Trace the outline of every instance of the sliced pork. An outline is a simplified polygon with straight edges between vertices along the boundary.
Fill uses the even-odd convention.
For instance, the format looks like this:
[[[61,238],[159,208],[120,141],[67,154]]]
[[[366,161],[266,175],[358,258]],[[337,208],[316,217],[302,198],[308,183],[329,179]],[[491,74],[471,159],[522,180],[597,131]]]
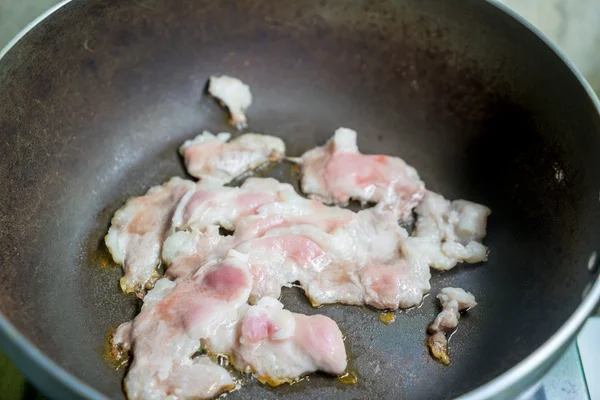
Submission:
[[[227,230],[232,231],[236,229],[237,222],[242,218],[255,213],[261,206],[272,203],[285,201],[288,196],[296,193],[291,185],[279,182],[271,178],[248,178],[241,187],[205,186],[201,182],[196,186],[194,191],[190,191],[179,204],[173,216],[173,224],[178,230],[195,229],[202,230],[212,225],[217,225]]]
[[[290,186],[271,179],[251,178],[240,188],[215,187],[198,189],[195,193],[182,200],[175,214],[173,225],[186,231],[177,232],[165,242],[163,257],[168,266],[167,276],[180,277],[194,274],[202,262],[221,257],[231,248],[249,256],[250,269],[254,279],[252,296],[255,300],[265,296],[279,297],[281,288],[298,281],[313,304],[343,303],[348,304],[367,304],[380,309],[395,309],[418,305],[429,288],[430,274],[428,264],[419,254],[414,254],[414,260],[405,256],[404,243],[409,235],[398,225],[395,212],[373,208],[356,213],[346,209],[325,206],[318,201],[302,198]],[[217,225],[234,231],[232,236],[220,236]]]
[[[201,231],[193,229],[191,230],[179,231],[168,237],[163,246],[162,257],[168,268],[166,273],[167,277],[173,278],[186,277],[196,272],[200,267],[205,265],[210,261],[218,261],[222,260],[233,246],[233,237],[220,235],[218,226],[214,225]]]
[[[261,206],[255,209],[255,213],[248,213],[242,218],[238,219],[234,235],[238,242],[263,236],[270,230],[298,225],[308,225],[316,227],[325,232],[331,233],[338,228],[346,225],[357,218],[357,214],[349,210],[336,207],[328,207],[317,201],[304,198],[297,193],[289,184],[278,184],[282,185],[279,189],[278,201],[266,202]],[[267,189],[265,184],[270,184],[264,179],[252,178],[251,187]]]
[[[368,304],[376,308],[387,309],[405,308],[418,305],[429,288],[430,273],[426,263],[410,263],[403,255],[402,247],[407,235],[406,231],[397,224],[395,213],[374,209],[363,210],[357,213],[335,207],[325,207],[313,201],[289,195],[288,202],[265,205],[254,215],[239,223],[241,236],[248,240],[247,229],[254,233],[260,232],[261,237],[244,241],[235,247],[239,251],[248,254],[255,283],[253,294],[258,297],[266,295],[278,297],[280,288],[297,281],[314,305],[335,303],[356,304]],[[253,231],[247,226],[260,226],[258,230]],[[233,235],[238,238],[238,230]]]
[[[201,347],[210,354],[230,356],[241,371],[254,373],[263,381],[275,384],[293,381],[305,374],[319,370],[335,374],[342,373],[346,366],[346,356],[341,333],[334,321],[322,316],[301,316],[282,309],[281,303],[271,298],[265,298],[255,306],[249,306],[247,302],[252,286],[252,278],[248,270],[247,256],[231,250],[222,262],[210,262],[199,270],[193,277],[171,281],[162,278],[145,297],[141,313],[131,322],[127,322],[117,329],[112,341],[114,348],[133,352],[133,361],[125,380],[125,389],[130,399],[197,398],[211,398],[223,391],[234,389],[235,385],[229,373],[207,355],[197,352]]]
[[[471,309],[477,305],[475,298],[471,293],[467,292],[460,288],[445,287],[441,291],[437,296],[443,310],[437,315],[433,323],[429,326],[428,331],[430,335],[428,339],[428,345],[433,356],[445,365],[449,365],[451,361],[448,352],[448,340],[447,335],[453,331],[458,325],[460,317],[460,311]]]
[[[124,387],[129,399],[164,399],[170,396],[177,399],[194,398],[209,399],[223,391],[233,389],[235,385],[233,379],[227,371],[206,356],[192,358],[201,347],[201,334],[210,335],[213,340],[226,342],[232,337],[223,327],[239,318],[240,308],[245,307],[245,295],[249,288],[250,279],[243,269],[230,264],[222,275],[228,274],[240,278],[238,282],[226,276],[219,276],[216,269],[206,269],[206,285],[203,278],[185,283],[177,283],[164,279],[159,280],[154,287],[145,297],[142,311],[130,324],[129,333],[124,345],[117,341],[123,339],[123,335],[113,337],[113,345],[132,349],[133,359],[124,382]],[[222,293],[215,293],[220,286],[227,286],[228,290],[225,298]],[[219,332],[224,335],[212,337]]]
[[[160,262],[160,256],[163,242],[173,228],[171,222],[175,208],[181,199],[189,192],[193,191],[196,185],[192,182],[178,178],[173,178],[165,184],[151,188],[145,195],[132,198],[120,209],[116,212],[111,221],[111,226],[105,238],[105,242],[115,262],[123,267],[124,274],[120,281],[121,288],[125,293],[140,292],[150,287],[154,280],[158,278],[157,268]]]
[[[234,350],[233,363],[239,370],[254,374],[259,381],[274,386],[293,381],[304,375],[318,370],[340,376],[345,370],[347,365],[346,354],[341,332],[334,321],[327,317],[320,315],[307,316],[284,310],[282,304],[274,298],[264,296],[255,306],[251,306],[241,322],[239,342]]]
[[[346,128],[339,128],[331,139],[323,146],[315,148],[303,154],[301,158],[302,171],[301,186],[303,191],[311,197],[328,204],[346,205],[350,199],[358,200],[363,203],[372,202],[377,203],[380,208],[394,211],[398,219],[407,220],[412,216],[412,210],[420,201],[424,194],[424,185],[415,169],[408,165],[400,158],[381,155],[366,155],[359,152],[356,142],[356,132]]]
[[[230,123],[237,128],[244,128],[247,124],[247,120],[245,112],[252,103],[252,95],[249,86],[245,84],[240,80],[229,76],[223,75],[221,76],[211,76],[209,80],[208,91],[212,96],[219,100],[222,105],[227,108],[230,115]]]
[[[238,242],[237,231],[231,236],[218,239],[207,233],[178,233],[165,244],[165,252],[177,253],[170,248],[177,246],[179,252],[167,269],[167,275],[177,277],[187,276],[195,273],[198,267],[197,259],[207,260],[205,254],[214,254],[225,250],[208,250],[216,242],[215,249],[222,243],[233,245],[236,251],[248,255],[251,274],[254,281],[251,297],[258,299],[266,296],[278,298],[283,286],[290,286],[297,281],[314,305],[340,303],[359,305],[366,304],[382,309],[406,308],[420,304],[424,294],[428,292],[430,275],[427,263],[410,262],[403,257],[402,246],[407,234],[396,222],[394,214],[371,210],[364,210],[327,232],[317,223],[293,224],[284,222],[260,232],[260,236],[252,238],[246,237]]]
[[[199,264],[193,260],[205,260],[222,257],[230,247],[249,254],[256,260],[253,269],[257,274],[255,291],[259,296],[268,295],[278,297],[282,285],[287,285],[296,280],[295,273],[291,274],[285,269],[277,270],[275,264],[269,266],[269,260],[274,259],[280,260],[277,265],[281,265],[292,247],[296,246],[298,252],[303,253],[319,247],[307,239],[303,239],[295,233],[277,235],[285,229],[303,226],[307,229],[313,228],[316,232],[330,233],[357,218],[357,214],[349,210],[325,206],[319,202],[300,197],[290,185],[280,183],[270,178],[250,178],[239,188],[220,188],[200,189],[187,199],[183,199],[174,218],[174,225],[187,230],[177,232],[166,240],[163,250],[163,258],[168,266],[167,275],[177,277],[194,274]],[[236,231],[230,236],[223,236],[219,234],[219,226]],[[273,273],[273,277],[261,279],[258,275]],[[259,289],[259,285],[270,285],[268,290]],[[266,234],[271,234],[271,238],[263,238]],[[303,245],[309,246],[303,249]]]
[[[382,310],[417,306],[430,289],[430,267],[447,271],[460,262],[474,263],[487,260],[488,249],[482,243],[490,210],[485,206],[463,200],[450,201],[426,189],[416,170],[397,157],[360,154],[355,131],[340,127],[326,144],[306,152],[297,161],[302,165],[301,188],[310,198],[301,197],[290,185],[268,178],[249,178],[238,188],[223,186],[266,163],[281,160],[285,155],[285,143],[277,137],[254,133],[243,134],[231,140],[231,134],[206,132],[184,143],[179,150],[189,174],[199,179],[197,183],[177,178],[150,189],[146,195],[130,199],[114,216],[105,241],[115,261],[123,266],[124,274],[120,282],[123,292],[135,292],[144,302],[139,316],[117,328],[112,339],[114,357],[133,356],[124,384],[129,399],[209,399],[236,388],[236,382],[219,360],[226,359],[241,372],[253,374],[260,382],[274,386],[295,381],[306,374],[318,371],[341,375],[348,364],[342,335],[335,321],[321,315],[306,316],[290,312],[277,300],[283,286],[300,286],[314,306],[335,303],[371,306]],[[429,328],[428,345],[434,357],[449,365],[448,335],[457,327],[461,312],[476,306],[474,295],[457,288],[444,288],[437,297],[443,308]],[[247,125],[246,111],[253,100],[249,86],[230,76],[211,76],[207,90],[230,112],[230,123],[240,129]],[[352,200],[377,206],[356,213],[340,207]],[[411,236],[397,221],[412,222],[413,210],[418,218]],[[164,261],[166,276],[159,280],[158,267]]]
[[[229,140],[231,136],[228,132],[215,135],[207,131],[205,131],[193,139],[187,141],[180,147],[179,152],[183,156],[185,165],[189,174],[211,184],[225,184],[265,163],[281,160],[285,153],[285,143],[279,138],[272,136],[254,133],[245,134]]]
[[[430,272],[426,265],[408,262],[403,253],[402,247],[407,235],[406,231],[397,224],[395,214],[374,209],[357,212],[357,218],[342,228],[338,228],[326,239],[315,237],[315,242],[321,244],[332,256],[333,262],[305,282],[299,280],[313,304],[341,303],[352,304],[367,304],[380,309],[389,309],[406,308],[418,305],[421,301],[424,294],[429,291]]]
[[[409,252],[419,253],[422,258],[426,258],[429,265],[435,269],[446,270],[453,268],[458,262],[476,263],[487,260],[488,248],[481,243],[486,234],[487,217],[492,213],[489,208],[479,204],[463,200],[448,201],[442,196],[431,191],[427,191],[421,203],[415,209],[417,219],[414,231],[406,246]]]

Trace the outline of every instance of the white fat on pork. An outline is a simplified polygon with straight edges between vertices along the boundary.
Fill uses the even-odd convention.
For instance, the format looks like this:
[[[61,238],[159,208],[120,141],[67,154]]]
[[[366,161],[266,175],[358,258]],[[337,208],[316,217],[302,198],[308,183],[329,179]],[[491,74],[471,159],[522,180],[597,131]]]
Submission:
[[[235,341],[234,326],[248,308],[246,302],[251,289],[251,280],[244,258],[233,254],[221,263],[209,266],[192,279],[173,282],[163,278],[146,294],[141,312],[129,325],[129,336],[125,338],[122,333],[113,337],[112,345],[132,349],[133,360],[124,382],[125,390],[130,400],[163,399],[173,395],[176,399],[194,398],[207,399],[236,386],[228,372],[206,356],[193,357],[204,342],[216,352],[230,349]]]
[[[244,128],[247,124],[246,111],[252,103],[252,95],[249,86],[244,83],[239,79],[225,75],[220,76],[211,76],[209,79],[208,92],[220,102],[228,111],[230,115],[230,123],[237,128]]]
[[[288,286],[297,281],[314,305],[334,303],[357,304],[367,304],[380,309],[390,309],[405,308],[418,305],[429,288],[430,273],[426,263],[409,263],[403,258],[402,243],[407,235],[405,230],[398,225],[393,214],[370,209],[355,214],[330,231],[323,230],[318,223],[282,224],[266,231],[259,237],[241,242],[235,249],[249,256],[250,269],[254,278],[253,296],[260,298],[264,296],[278,297],[282,286]]]
[[[397,219],[408,220],[412,217],[412,210],[421,200],[424,194],[425,187],[416,170],[407,164],[400,158],[382,155],[366,155],[359,152],[356,142],[357,133],[351,129],[339,128],[331,139],[323,146],[312,149],[303,154],[300,160],[302,167],[301,187],[303,191],[313,198],[328,204],[346,205],[350,199],[358,200],[363,203],[372,202],[377,203],[380,208],[393,211],[396,215]]]
[[[435,269],[448,270],[452,268],[459,262],[475,263],[487,260],[488,248],[481,243],[486,234],[487,217],[492,213],[486,206],[463,200],[448,201],[442,196],[431,191],[427,191],[422,202],[415,209],[417,219],[413,233],[404,245],[406,253],[415,255]]]
[[[338,375],[343,373],[347,365],[346,354],[342,334],[334,321],[327,317],[320,315],[307,316],[293,313],[283,309],[283,305],[276,299],[264,296],[255,306],[250,307],[241,322],[239,342],[234,350],[233,363],[239,370],[253,374],[262,382],[274,386],[288,382],[292,382],[304,375],[318,370],[328,373]]]
[[[252,278],[248,270],[248,256],[231,250],[222,262],[210,262],[191,277],[174,281],[161,278],[145,297],[141,313],[133,320],[120,326],[113,337],[112,345],[118,349],[133,352],[133,360],[125,380],[125,390],[130,399],[196,398],[205,399],[234,388],[235,384],[227,371],[216,363],[207,355],[196,355],[202,345],[210,354],[220,354],[232,357],[234,364],[243,371],[256,373],[261,380],[274,384],[293,381],[305,374],[319,370],[335,374],[342,373],[346,366],[346,356],[341,333],[334,321],[322,316],[305,317],[285,311],[277,300],[266,298],[256,306],[249,306],[247,302],[252,285]]]
[[[235,230],[238,222],[241,218],[254,214],[262,205],[285,201],[287,197],[296,193],[291,185],[283,183],[271,178],[248,178],[241,187],[206,186],[199,184],[182,199],[174,213],[172,224],[179,230],[193,229],[202,230],[213,225],[218,225],[229,231]]]
[[[286,270],[268,267],[270,262],[279,265],[284,262],[288,250],[300,241],[298,252],[303,253],[319,247],[306,239],[296,238],[293,234],[261,240],[259,238],[285,228],[302,226],[313,227],[319,232],[329,233],[355,219],[358,215],[351,211],[335,207],[328,207],[317,201],[306,199],[298,195],[290,185],[281,183],[269,178],[250,178],[239,188],[217,188],[203,189],[186,202],[185,198],[180,204],[182,210],[175,213],[174,224],[188,230],[178,232],[167,239],[163,248],[163,259],[168,264],[167,275],[175,277],[193,274],[198,267],[197,263],[186,261],[209,253],[222,254],[229,247],[243,252],[250,248],[257,265],[253,269],[258,275],[273,273],[273,277],[262,279],[256,278],[257,285],[269,285],[268,289],[255,289],[258,294],[278,297],[281,285],[288,285],[295,280]],[[206,224],[218,224],[230,230],[235,230],[232,236],[219,236],[217,226]],[[186,215],[182,219],[177,215]],[[302,244],[308,247],[302,249]]]
[[[229,251],[233,246],[233,237],[220,235],[218,226],[214,225],[208,227],[202,231],[193,229],[184,231],[179,231],[168,237],[163,246],[162,255],[163,260],[168,267],[166,275],[171,278],[186,277],[196,272],[198,268],[204,265],[210,261],[218,261],[224,258]]]
[[[160,255],[163,242],[173,229],[171,222],[174,211],[180,200],[189,192],[193,192],[195,186],[193,182],[177,178],[173,178],[163,185],[153,187],[144,195],[129,199],[123,207],[117,211],[111,221],[111,226],[105,238],[105,242],[115,262],[123,267],[124,274],[120,281],[121,289],[126,293],[136,292],[140,293],[145,289],[149,288],[158,275],[157,268],[160,262]]]
[[[448,340],[447,335],[453,331],[458,325],[460,317],[460,311],[469,310],[477,305],[474,295],[460,288],[446,287],[441,290],[437,297],[442,307],[442,311],[437,315],[433,323],[429,326],[428,331],[430,335],[428,339],[428,345],[433,356],[445,365],[449,365],[451,361],[448,354]]]
[[[225,184],[242,175],[268,162],[273,162],[282,159],[285,153],[285,143],[279,138],[272,136],[255,133],[244,134],[229,141],[231,136],[228,132],[215,135],[207,131],[205,131],[193,139],[187,141],[180,147],[179,152],[183,156],[185,165],[189,174],[206,182],[214,185]]]
[[[238,243],[247,240],[263,236],[270,230],[298,225],[308,225],[316,227],[324,232],[331,233],[336,229],[347,224],[357,218],[357,214],[349,210],[337,207],[328,207],[317,201],[304,198],[294,191],[293,186],[280,183],[278,188],[278,201],[266,202],[255,210],[255,213],[248,213],[237,221],[234,235]],[[271,185],[266,179],[252,178],[246,182],[251,183],[253,188],[264,188],[263,195],[268,189],[266,185]]]
[[[188,221],[194,228],[184,232],[178,232],[165,243],[163,257],[168,266],[167,276],[180,277],[194,274],[208,255],[217,258],[231,247],[249,256],[251,272],[254,278],[252,297],[258,299],[265,296],[279,297],[282,287],[298,281],[314,305],[331,303],[366,304],[382,309],[406,308],[418,305],[429,288],[430,273],[427,262],[415,262],[405,257],[403,247],[408,235],[397,223],[395,213],[374,208],[355,213],[350,210],[326,206],[317,201],[301,197],[289,186],[270,179],[252,178],[239,189],[216,187],[202,189],[180,204],[183,209],[190,208],[196,212],[176,211],[174,226],[188,227],[182,221]],[[206,223],[219,225],[235,231],[231,237],[219,237],[216,227],[206,228]],[[273,188],[281,189],[275,197],[272,193]],[[180,214],[188,217],[177,219]]]
[[[397,224],[394,213],[370,209],[356,213],[357,218],[328,235],[311,235],[314,243],[318,243],[331,258],[331,262],[325,267],[299,279],[301,285],[314,305],[340,303],[359,305],[366,304],[381,309],[389,309],[406,308],[418,305],[429,290],[430,271],[426,264],[409,264],[402,254],[402,244],[407,236],[406,231]]]

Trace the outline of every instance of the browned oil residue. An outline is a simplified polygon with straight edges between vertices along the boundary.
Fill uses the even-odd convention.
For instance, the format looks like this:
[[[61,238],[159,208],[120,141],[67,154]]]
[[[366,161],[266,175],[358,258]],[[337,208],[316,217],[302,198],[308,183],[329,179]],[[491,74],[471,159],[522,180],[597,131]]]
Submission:
[[[348,385],[352,385],[357,384],[358,380],[357,375],[351,372],[347,372],[337,378],[340,383]]]
[[[273,378],[266,376],[258,376],[257,379],[260,383],[265,384],[271,387],[276,387],[288,382],[287,380],[283,379]]]
[[[299,164],[292,164],[291,167],[291,172],[294,174],[300,174],[301,172],[301,165]]]
[[[309,297],[308,299],[310,302],[312,306],[312,307],[316,308],[320,308],[324,305],[321,303],[316,302],[311,298]]]
[[[388,325],[394,322],[396,318],[396,316],[395,312],[387,312],[385,313],[381,313],[379,316],[379,320],[383,323],[387,325]]]
[[[111,269],[117,267],[117,264],[113,261],[112,257],[108,251],[98,251],[97,256],[96,262],[99,267],[104,270]]]
[[[447,366],[451,364],[451,360],[448,354],[448,345],[435,340],[434,335],[428,337],[427,344],[430,351],[431,356],[435,359],[441,362],[442,364]]]
[[[113,348],[111,341],[115,331],[117,327],[111,327],[107,333],[104,338],[103,345],[101,351],[101,355],[112,368],[117,369],[127,365],[129,361],[129,352],[121,352]]]
[[[94,267],[98,267],[102,270],[109,270],[119,266],[114,262],[114,261],[104,242],[104,237],[102,237],[101,240],[95,240],[91,238],[88,239],[88,265]]]

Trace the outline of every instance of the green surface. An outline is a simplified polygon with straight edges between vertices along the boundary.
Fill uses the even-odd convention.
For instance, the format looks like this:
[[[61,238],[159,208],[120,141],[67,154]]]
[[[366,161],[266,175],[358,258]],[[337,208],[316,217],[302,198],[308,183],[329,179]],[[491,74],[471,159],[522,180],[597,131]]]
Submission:
[[[32,385],[28,383],[24,377],[20,372],[2,352],[0,352],[0,399],[5,400],[41,400],[45,399]]]

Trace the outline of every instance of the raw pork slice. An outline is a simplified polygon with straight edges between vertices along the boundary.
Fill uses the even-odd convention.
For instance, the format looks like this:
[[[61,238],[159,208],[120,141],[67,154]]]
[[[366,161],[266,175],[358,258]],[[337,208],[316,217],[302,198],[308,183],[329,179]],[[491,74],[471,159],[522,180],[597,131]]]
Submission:
[[[136,292],[141,294],[144,290],[149,288],[158,277],[157,267],[159,266],[161,250],[163,242],[172,231],[171,222],[175,208],[185,194],[194,190],[195,186],[193,182],[177,178],[173,178],[165,184],[151,188],[145,195],[132,198],[119,210],[115,214],[111,222],[111,226],[105,238],[105,242],[115,262],[123,266],[124,274],[120,281],[121,289],[126,293]]]
[[[435,269],[446,270],[453,268],[458,262],[476,263],[487,260],[488,248],[481,243],[486,234],[487,217],[492,213],[486,206],[463,200],[448,201],[440,195],[433,192],[427,191],[423,200],[415,210],[417,217],[416,225],[411,237],[405,245],[409,252],[418,253],[421,258],[426,258],[429,265]]]
[[[227,371],[216,363],[211,356],[221,355],[231,357],[235,366],[245,372],[254,372],[261,381],[276,384],[294,381],[305,374],[319,370],[340,375],[346,367],[346,354],[341,333],[335,322],[324,316],[304,316],[285,311],[276,299],[264,298],[255,306],[249,306],[247,302],[252,286],[252,278],[248,270],[247,257],[235,251],[230,251],[222,262],[209,262],[192,277],[172,281],[162,278],[145,297],[141,312],[135,319],[120,326],[113,337],[112,344],[121,351],[132,351],[133,360],[125,380],[125,389],[130,399],[198,398],[205,399],[234,388],[235,384]]]
[[[320,315],[307,316],[293,313],[283,309],[283,305],[276,298],[264,297],[255,306],[251,306],[241,322],[239,341],[234,349],[233,363],[239,370],[254,374],[260,382],[275,386],[288,382],[296,381],[301,376],[318,370],[339,376],[345,371],[347,364],[345,349],[341,332],[334,321],[327,317]]]
[[[315,148],[303,154],[301,158],[302,171],[301,186],[303,191],[311,197],[328,204],[346,205],[350,199],[358,200],[363,203],[372,202],[377,203],[380,208],[391,210],[396,213],[398,219],[406,220],[411,218],[413,209],[420,201],[424,194],[424,185],[415,169],[408,165],[400,158],[381,155],[366,155],[359,152],[356,142],[356,132],[346,128],[338,128],[331,139],[323,146]]]
[[[187,171],[191,175],[213,185],[225,184],[265,163],[281,160],[285,153],[285,143],[279,138],[272,136],[255,133],[244,134],[229,141],[231,136],[228,132],[215,135],[207,131],[205,131],[193,139],[187,141],[180,147],[179,152],[183,156]]]
[[[205,186],[201,182],[181,200],[173,216],[173,224],[178,230],[195,229],[202,230],[212,225],[217,225],[229,231],[234,231],[239,220],[249,215],[256,213],[259,208],[267,204],[285,201],[291,194],[295,195],[295,191],[291,185],[279,182],[271,178],[248,178],[241,187]]]
[[[268,178],[251,178],[240,188],[215,187],[201,188],[182,200],[175,214],[173,225],[183,230],[168,238],[164,246],[163,257],[167,265],[167,276],[182,277],[193,275],[201,264],[211,259],[219,259],[231,248],[249,256],[250,269],[254,279],[252,297],[256,299],[266,296],[279,297],[282,286],[289,286],[297,280],[313,304],[340,303],[361,305],[366,304],[382,309],[406,308],[418,305],[429,288],[430,271],[428,261],[418,252],[409,253],[405,247],[408,233],[398,225],[395,213],[377,208],[355,212],[337,207],[326,206],[317,201],[304,198],[297,194],[291,186]],[[234,231],[232,236],[219,236],[217,225]]]
[[[237,128],[244,128],[247,124],[247,120],[245,112],[252,103],[252,96],[249,86],[245,84],[239,79],[224,75],[220,76],[210,76],[208,90],[211,95],[219,100],[221,104],[228,109],[230,116],[230,123]]]
[[[448,354],[448,340],[447,335],[453,331],[458,325],[460,317],[460,311],[471,309],[477,305],[475,298],[471,293],[467,292],[460,288],[445,287],[441,291],[437,296],[440,301],[443,310],[437,315],[433,323],[429,326],[428,331],[430,335],[428,339],[428,346],[433,356],[445,365],[449,365],[451,361]]]

